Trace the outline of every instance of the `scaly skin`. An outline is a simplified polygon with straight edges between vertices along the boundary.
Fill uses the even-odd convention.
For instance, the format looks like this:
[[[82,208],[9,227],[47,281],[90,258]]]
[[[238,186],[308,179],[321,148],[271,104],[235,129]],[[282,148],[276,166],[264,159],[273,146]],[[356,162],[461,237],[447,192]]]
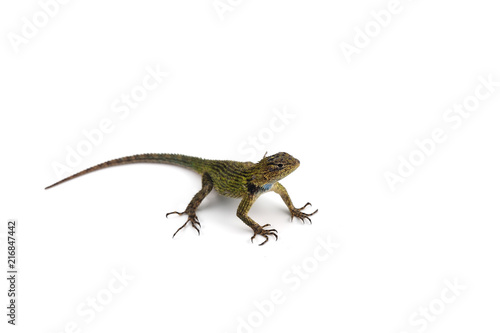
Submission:
[[[279,194],[290,211],[291,218],[296,217],[302,220],[311,222],[310,216],[314,215],[318,210],[311,213],[306,213],[301,211],[311,203],[308,203],[299,209],[294,206],[285,188],[278,181],[290,174],[300,165],[299,161],[287,153],[282,152],[274,155],[262,158],[258,163],[223,160],[208,160],[200,158],[176,154],[142,154],[124,157],[108,161],[89,168],[66,178],[47,187],[47,189],[67,181],[94,171],[113,166],[136,163],[161,163],[181,166],[193,170],[202,176],[202,188],[191,200],[184,212],[173,212],[166,214],[188,215],[188,221],[176,231],[173,236],[189,223],[200,233],[199,229],[200,225],[196,212],[203,199],[214,189],[221,195],[236,198],[242,198],[237,210],[237,216],[254,231],[251,241],[258,235],[264,236],[264,241],[258,245],[264,245],[268,240],[268,236],[273,236],[278,239],[276,229],[265,229],[269,224],[261,226],[248,216],[248,212],[253,204],[261,194],[271,191]]]

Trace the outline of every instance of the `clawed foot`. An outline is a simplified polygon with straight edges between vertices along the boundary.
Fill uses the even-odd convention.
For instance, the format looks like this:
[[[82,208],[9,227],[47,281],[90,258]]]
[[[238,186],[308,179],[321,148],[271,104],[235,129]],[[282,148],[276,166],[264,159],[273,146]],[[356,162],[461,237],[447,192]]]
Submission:
[[[254,234],[251,238],[252,243],[253,243],[253,239],[258,235],[260,235],[264,237],[266,239],[258,246],[264,245],[268,240],[268,235],[271,235],[278,239],[277,230],[275,229],[269,229],[267,230],[263,228],[270,226],[270,224],[266,224],[264,225],[259,227],[258,229],[254,230]]]
[[[300,218],[299,219],[304,223],[306,219],[311,223],[312,223],[310,216],[314,215],[314,214],[319,211],[317,210],[311,213],[305,213],[301,211],[307,207],[312,205],[308,202],[307,204],[300,208],[295,208],[289,212],[291,212],[291,219],[292,221],[294,217]]]
[[[199,235],[200,233],[199,227],[201,227],[201,225],[195,213],[187,213],[186,211],[182,212],[179,212],[175,211],[173,212],[167,213],[166,215],[167,219],[170,214],[175,214],[182,215],[186,214],[188,215],[188,219],[185,224],[180,227],[173,235],[172,238],[174,238],[177,233],[182,229],[189,223],[195,228]]]

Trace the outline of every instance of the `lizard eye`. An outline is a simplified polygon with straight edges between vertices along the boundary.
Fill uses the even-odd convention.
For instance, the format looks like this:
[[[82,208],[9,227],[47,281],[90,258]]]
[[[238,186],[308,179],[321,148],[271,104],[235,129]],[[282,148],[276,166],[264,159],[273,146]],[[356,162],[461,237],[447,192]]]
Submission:
[[[281,163],[279,163],[278,166],[278,168],[281,168],[279,169],[283,168],[283,164]]]

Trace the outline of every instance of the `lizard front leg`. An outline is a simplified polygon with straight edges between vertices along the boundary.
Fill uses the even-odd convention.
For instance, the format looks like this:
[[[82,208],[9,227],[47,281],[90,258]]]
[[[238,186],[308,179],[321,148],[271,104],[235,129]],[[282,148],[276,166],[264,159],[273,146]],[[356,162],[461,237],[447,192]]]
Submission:
[[[292,221],[294,216],[302,220],[303,223],[306,219],[312,223],[310,217],[315,214],[318,210],[311,213],[305,213],[301,211],[311,204],[308,201],[303,207],[299,208],[295,208],[290,197],[287,192],[286,188],[278,182],[277,182],[272,186],[271,190],[279,194],[291,213],[291,217]]]
[[[278,239],[277,230],[273,229],[265,229],[263,228],[271,226],[268,224],[261,226],[248,216],[248,213],[251,207],[257,198],[258,197],[252,194],[246,194],[243,198],[238,207],[237,212],[237,216],[247,225],[254,231],[254,235],[251,238],[252,243],[256,235],[262,235],[265,239],[260,245],[264,245],[268,240],[268,235],[271,235]]]
[[[208,195],[213,188],[213,182],[208,173],[204,173],[202,177],[202,189],[198,192],[197,192],[188,205],[184,212],[179,212],[175,211],[166,214],[167,219],[170,214],[176,214],[181,215],[188,214],[188,219],[185,224],[180,227],[173,235],[172,237],[176,237],[174,236],[189,223],[194,227],[200,235],[200,231],[198,227],[202,227],[196,215],[196,210],[199,206],[204,198]]]

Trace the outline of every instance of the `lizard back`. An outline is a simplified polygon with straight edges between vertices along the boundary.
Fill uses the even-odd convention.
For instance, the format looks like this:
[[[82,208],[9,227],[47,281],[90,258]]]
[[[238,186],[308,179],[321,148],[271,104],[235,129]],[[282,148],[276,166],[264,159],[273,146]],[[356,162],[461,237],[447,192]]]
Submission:
[[[225,160],[205,160],[206,168],[206,172],[210,175],[215,189],[219,194],[230,197],[237,198],[244,196],[247,192],[247,185],[251,175],[251,167],[255,164],[251,162],[241,162]]]

